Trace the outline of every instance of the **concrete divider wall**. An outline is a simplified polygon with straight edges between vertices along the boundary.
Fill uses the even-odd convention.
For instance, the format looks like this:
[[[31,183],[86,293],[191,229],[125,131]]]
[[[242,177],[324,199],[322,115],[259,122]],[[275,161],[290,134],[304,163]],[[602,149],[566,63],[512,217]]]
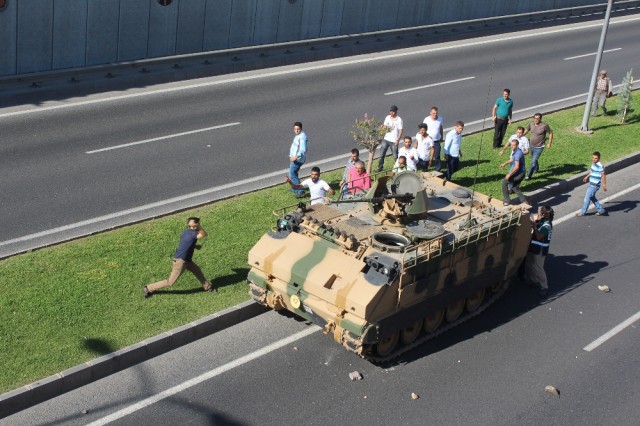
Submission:
[[[129,61],[141,59],[257,45],[391,29],[597,4],[603,4],[605,0],[534,0],[526,1],[500,0],[173,0],[165,7],[155,0],[7,0],[7,6],[0,11],[0,39],[4,42],[0,54],[0,75],[11,75]]]

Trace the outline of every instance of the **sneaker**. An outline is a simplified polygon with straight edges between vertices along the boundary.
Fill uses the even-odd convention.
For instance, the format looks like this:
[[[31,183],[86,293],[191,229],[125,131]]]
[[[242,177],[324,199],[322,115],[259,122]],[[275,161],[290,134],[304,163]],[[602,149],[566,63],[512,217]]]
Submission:
[[[152,296],[153,293],[146,287],[148,286],[144,286],[143,288],[143,292],[144,298],[148,298]]]
[[[530,176],[526,175],[528,176],[525,176],[524,180],[530,180]]]
[[[579,211],[580,212],[578,212],[574,215],[577,217],[581,217],[585,215],[583,213]]]
[[[504,200],[503,202],[503,206],[508,206],[512,203],[510,201]]]
[[[606,214],[606,211],[601,211],[603,212],[598,212],[594,215],[598,216],[602,216]]]

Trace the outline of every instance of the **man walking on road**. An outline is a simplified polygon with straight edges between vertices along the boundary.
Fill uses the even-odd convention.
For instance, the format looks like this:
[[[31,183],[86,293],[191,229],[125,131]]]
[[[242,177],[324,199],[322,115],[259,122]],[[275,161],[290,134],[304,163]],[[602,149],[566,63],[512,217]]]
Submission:
[[[427,125],[427,130],[428,136],[433,140],[433,150],[434,148],[432,159],[435,160],[434,169],[436,171],[441,171],[441,145],[443,138],[443,118],[438,113],[438,107],[433,106],[430,111],[430,115],[424,119],[423,123]]]
[[[548,289],[548,283],[546,273],[544,269],[544,263],[549,250],[550,243],[552,235],[554,211],[551,207],[546,205],[540,207],[538,213],[533,215],[532,230],[532,238],[526,258],[525,265],[525,282],[530,285],[538,288],[540,296],[546,296]]]
[[[597,78],[594,96],[592,106],[592,116],[595,117],[598,115],[598,107],[600,106],[603,111],[603,115],[607,115],[606,103],[606,99],[611,96],[611,82],[607,75],[607,70],[602,70],[599,77]]]
[[[290,163],[289,176],[294,185],[300,184],[300,182],[298,174],[301,167],[306,160],[307,147],[308,139],[306,134],[302,129],[302,122],[295,122],[293,129],[295,135],[290,149],[289,156]],[[292,189],[291,191],[295,193],[297,198],[302,198],[304,195],[304,191],[299,189]]]
[[[600,153],[597,151],[592,154],[592,163],[589,172],[583,177],[583,182],[589,182],[589,184],[586,192],[583,206],[580,212],[576,213],[576,216],[585,216],[591,202],[595,205],[597,211],[595,215],[600,216],[606,214],[605,210],[597,199],[595,195],[602,183],[603,190],[607,192],[606,176],[604,167],[600,162]]]
[[[549,136],[547,148],[551,149],[553,138],[553,130],[546,124],[541,121],[542,117],[542,113],[535,113],[534,115],[533,122],[527,126],[524,132],[524,136],[530,133],[531,164],[529,171],[525,178],[525,180],[531,179],[534,173],[539,170],[538,160],[545,147],[545,142],[548,134]]]
[[[181,235],[179,244],[172,261],[172,271],[168,279],[164,280],[143,287],[144,297],[147,298],[161,288],[172,286],[186,269],[193,273],[200,282],[204,291],[212,291],[214,288],[208,280],[204,276],[199,266],[193,262],[192,257],[195,249],[200,249],[201,245],[197,244],[197,240],[207,237],[207,233],[200,225],[200,219],[196,217],[189,217],[187,224],[187,228]]]
[[[503,90],[503,96],[497,99],[493,107],[492,113],[492,117],[494,124],[494,134],[493,147],[497,149],[502,146],[504,137],[508,126],[512,121],[512,114],[513,102],[510,98],[510,89],[507,88]]]
[[[398,157],[398,146],[403,133],[403,120],[397,115],[398,107],[393,104],[390,108],[389,114],[385,119],[383,125],[389,130],[385,135],[381,145],[381,154],[379,160],[377,172],[381,172],[383,170],[385,157],[388,149],[391,148],[394,160],[395,161]]]

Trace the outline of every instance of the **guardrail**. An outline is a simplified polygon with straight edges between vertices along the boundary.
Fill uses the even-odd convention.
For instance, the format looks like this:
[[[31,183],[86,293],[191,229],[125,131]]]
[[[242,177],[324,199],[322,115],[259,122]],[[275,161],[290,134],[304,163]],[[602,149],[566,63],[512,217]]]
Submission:
[[[251,59],[269,63],[269,59],[276,56],[282,58],[278,63],[293,63],[302,61],[287,61],[287,57],[291,58],[302,55],[312,60],[339,56],[341,49],[362,49],[368,45],[382,46],[384,41],[396,43],[400,40],[414,39],[416,44],[428,37],[434,39],[471,32],[486,31],[496,27],[504,28],[541,23],[552,23],[562,20],[583,18],[606,13],[607,3],[494,17],[405,28],[287,42],[164,57],[93,66],[15,75],[0,76],[0,84],[30,83],[34,87],[39,87],[44,79],[69,78],[70,83],[78,82],[81,75],[102,74],[106,78],[113,78],[119,73],[135,71],[145,74],[154,71],[183,71],[195,67],[204,68],[227,63],[237,63]],[[640,11],[640,0],[628,0],[616,2],[611,13]]]

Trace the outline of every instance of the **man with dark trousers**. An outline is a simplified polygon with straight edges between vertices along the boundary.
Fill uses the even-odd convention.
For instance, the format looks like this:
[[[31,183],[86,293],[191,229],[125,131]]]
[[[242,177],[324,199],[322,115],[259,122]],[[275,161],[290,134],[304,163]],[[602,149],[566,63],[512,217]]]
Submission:
[[[492,114],[492,118],[494,122],[494,131],[493,148],[498,148],[502,147],[504,137],[508,126],[512,121],[512,114],[513,102],[510,98],[510,89],[504,88],[502,97],[497,99],[493,107]]]

